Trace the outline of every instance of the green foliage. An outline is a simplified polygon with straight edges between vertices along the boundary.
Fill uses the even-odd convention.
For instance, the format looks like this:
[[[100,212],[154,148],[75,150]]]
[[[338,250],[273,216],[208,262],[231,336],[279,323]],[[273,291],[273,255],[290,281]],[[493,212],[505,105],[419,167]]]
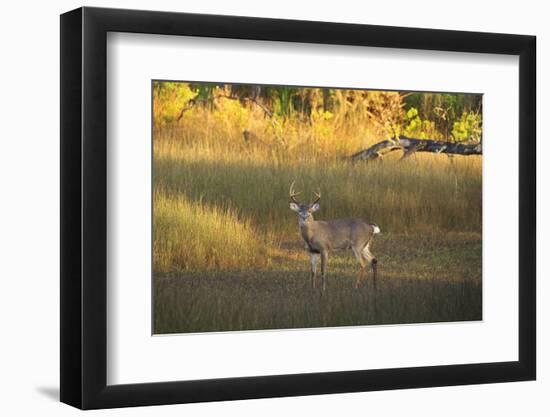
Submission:
[[[477,113],[469,112],[464,112],[458,121],[454,122],[453,126],[452,135],[455,141],[472,141],[476,142],[480,141],[482,133],[482,124],[481,115]]]
[[[405,110],[417,109],[418,117],[423,121],[433,121],[433,134],[429,134],[434,138],[439,139],[450,140],[450,134],[456,140],[463,140],[463,132],[459,133],[460,128],[467,128],[462,120],[464,113],[471,114],[478,114],[481,121],[482,96],[478,94],[438,93],[415,93],[407,93],[404,98]],[[471,128],[469,132],[474,132],[475,121],[471,121]],[[426,131],[426,128],[420,128],[419,132]],[[455,135],[455,129],[457,134],[462,139],[458,139]],[[462,124],[459,126],[456,125],[457,122]],[[412,130],[419,129],[415,126]]]
[[[197,92],[193,91],[187,83],[173,82],[155,81],[153,84],[153,120],[155,127],[161,127],[173,124],[175,122],[181,111],[189,102],[189,101],[197,96]]]
[[[275,93],[274,96],[276,99],[276,113],[281,116],[289,116],[293,110],[293,103],[292,96],[296,93],[296,89],[292,88],[284,87],[280,87],[271,89]]]
[[[406,116],[406,125],[404,131],[404,136],[414,137],[422,139],[438,139],[438,135],[435,128],[435,124],[433,121],[425,120],[421,119],[416,108],[412,107],[407,111]]]
[[[160,128],[176,124],[185,113],[185,118],[197,108],[205,109],[220,120],[225,120],[225,132],[237,129],[241,131],[259,127],[258,113],[252,110],[262,109],[265,124],[258,133],[271,132],[278,138],[274,146],[295,147],[289,142],[296,141],[288,134],[297,135],[303,140],[307,137],[324,148],[328,139],[337,137],[342,141],[344,136],[362,135],[364,145],[366,138],[369,142],[402,135],[425,139],[456,140],[478,140],[481,136],[481,95],[442,93],[407,93],[391,91],[378,91],[323,88],[303,88],[279,86],[237,85],[206,83],[154,82],[154,127]],[[304,124],[307,120],[313,128],[310,135],[304,135]],[[230,127],[235,115],[239,115],[237,123]]]

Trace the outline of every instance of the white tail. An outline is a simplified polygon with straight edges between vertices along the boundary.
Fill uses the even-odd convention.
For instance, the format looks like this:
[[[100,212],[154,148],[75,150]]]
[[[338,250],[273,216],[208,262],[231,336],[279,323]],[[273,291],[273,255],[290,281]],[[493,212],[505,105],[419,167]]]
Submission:
[[[376,286],[377,260],[369,250],[375,235],[380,233],[380,228],[375,224],[367,222],[361,219],[341,219],[326,221],[314,220],[313,213],[320,209],[321,191],[315,193],[315,200],[308,204],[301,203],[295,198],[299,193],[294,192],[294,181],[290,187],[290,209],[298,214],[300,232],[310,256],[311,264],[311,274],[312,286],[315,287],[317,258],[321,258],[322,291],[326,289],[326,273],[329,251],[344,249],[351,249],[359,262],[360,268],[356,283],[356,289],[360,286],[367,264],[370,264],[373,271],[373,282]]]

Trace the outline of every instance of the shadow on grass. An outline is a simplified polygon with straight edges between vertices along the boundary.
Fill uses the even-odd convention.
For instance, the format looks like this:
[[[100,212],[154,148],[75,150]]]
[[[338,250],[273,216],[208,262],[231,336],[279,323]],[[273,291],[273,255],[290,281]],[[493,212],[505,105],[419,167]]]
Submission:
[[[440,279],[414,279],[390,277],[380,272],[375,289],[370,276],[363,288],[354,289],[355,274],[336,272],[329,275],[326,293],[310,287],[309,272],[303,271],[221,272],[186,274],[168,277],[155,277],[155,330],[155,334],[219,331],[326,327],[362,325],[420,323],[481,320],[481,282]]]

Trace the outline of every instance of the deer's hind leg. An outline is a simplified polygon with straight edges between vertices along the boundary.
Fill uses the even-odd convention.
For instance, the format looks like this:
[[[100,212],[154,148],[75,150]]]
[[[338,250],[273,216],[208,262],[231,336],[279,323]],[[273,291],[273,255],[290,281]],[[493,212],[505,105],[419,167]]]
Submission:
[[[372,242],[372,239],[367,242],[367,243],[361,252],[365,260],[369,263],[370,263],[373,273],[373,282],[375,289],[376,287],[377,271],[377,263],[378,263],[377,259],[370,251],[370,246]]]
[[[360,269],[358,273],[356,281],[355,286],[356,289],[360,287],[365,273],[366,267],[366,262],[361,250],[358,249],[352,246],[352,250],[358,261],[360,265]]]

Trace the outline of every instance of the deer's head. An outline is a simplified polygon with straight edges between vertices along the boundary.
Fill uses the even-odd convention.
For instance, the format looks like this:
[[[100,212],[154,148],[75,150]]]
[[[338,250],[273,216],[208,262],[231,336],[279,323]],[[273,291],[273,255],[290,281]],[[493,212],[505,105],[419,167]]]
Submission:
[[[289,195],[290,201],[290,209],[298,214],[299,220],[301,224],[305,223],[309,221],[313,220],[312,213],[316,212],[320,207],[319,203],[321,196],[320,192],[314,192],[315,196],[315,200],[308,204],[300,203],[295,197],[301,193],[296,193],[294,190],[294,180],[290,187]]]

